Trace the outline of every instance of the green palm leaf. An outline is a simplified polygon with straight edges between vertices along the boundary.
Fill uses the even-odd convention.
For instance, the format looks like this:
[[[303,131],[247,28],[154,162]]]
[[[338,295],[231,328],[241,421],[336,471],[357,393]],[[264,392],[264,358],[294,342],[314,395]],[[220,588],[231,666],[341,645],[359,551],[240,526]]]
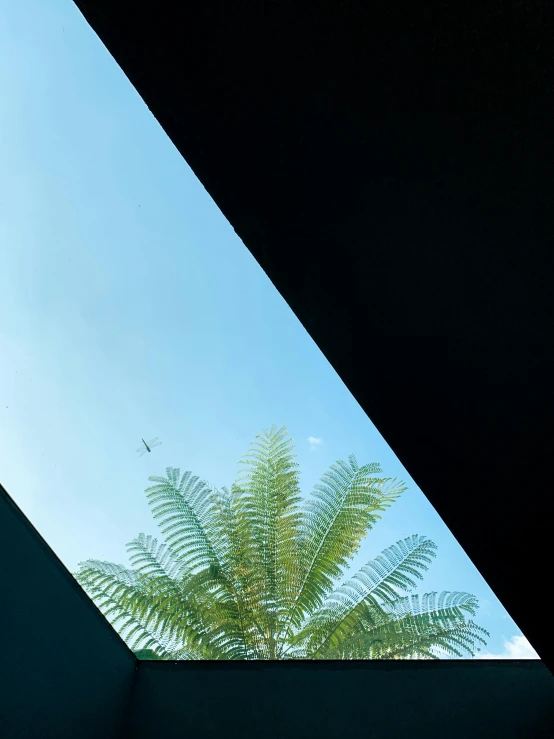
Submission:
[[[165,477],[152,477],[145,493],[164,540],[140,534],[127,545],[131,568],[92,559],[81,563],[75,577],[140,658],[161,659],[435,659],[445,656],[473,655],[486,642],[487,632],[473,622],[478,604],[474,596],[461,592],[428,593],[420,597],[412,592],[436,555],[436,546],[426,537],[414,535],[399,541],[338,585],[366,534],[405,489],[403,482],[384,477],[378,464],[359,465],[354,457],[333,464],[307,501],[302,500],[294,448],[285,428],[272,428],[257,437],[242,462],[242,472],[230,489],[217,490],[191,473],[168,467]]]
[[[459,592],[445,592],[440,594],[430,592],[421,598],[415,596],[399,599],[398,603],[383,610],[379,619],[362,623],[360,628],[332,649],[317,655],[322,658],[333,659],[397,659],[406,658],[435,659],[442,655],[461,657],[468,653],[472,654],[486,643],[487,632],[466,618],[466,614],[474,615],[478,605],[474,596]]]
[[[315,657],[323,651],[328,651],[338,647],[340,641],[359,629],[361,620],[379,612],[383,604],[396,605],[401,592],[411,590],[422,577],[435,555],[436,545],[426,537],[414,535],[398,542],[385,550],[374,560],[369,562],[349,580],[327,597],[320,609],[313,614],[305,626],[295,638],[294,644],[307,639],[306,649]]]
[[[316,486],[313,496],[306,504],[300,532],[300,544],[303,556],[299,567],[301,571],[300,586],[288,621],[295,626],[299,625],[307,614],[319,607],[358,549],[362,540],[381,515],[407,487],[398,481],[376,476],[381,470],[378,464],[370,464],[359,467],[355,458],[351,456],[348,463],[339,461],[324,475],[320,484]]]
[[[243,550],[242,563],[248,563],[246,574],[251,590],[255,595],[249,604],[253,616],[266,635],[267,658],[274,659],[278,657],[277,639],[285,621],[291,610],[296,593],[295,581],[300,553],[298,546],[300,517],[299,507],[300,495],[297,465],[294,461],[293,447],[285,428],[273,429],[258,436],[249,452],[243,460],[245,467],[232,491],[236,501],[236,518]]]
[[[192,598],[188,597],[183,582],[183,566],[179,561],[174,559],[170,549],[164,544],[159,544],[155,538],[141,534],[127,545],[130,561],[141,580],[142,592],[149,597],[149,606],[164,620],[156,622],[156,626],[159,630],[163,622],[162,636],[177,643],[186,642],[190,647],[200,648],[203,641],[207,642],[208,648],[213,645],[212,639],[205,638],[209,631],[203,621],[201,610]]]
[[[156,624],[152,629],[152,622],[158,622],[160,617],[154,602],[150,601],[143,591],[141,582],[136,573],[113,563],[90,560],[81,564],[76,578],[97,604],[106,617],[119,632],[132,649],[154,649],[162,657],[169,658],[171,646],[164,637],[162,627],[161,634],[156,634]]]
[[[242,630],[238,627],[237,606],[228,583],[223,574],[219,575],[210,567],[184,579],[182,564],[173,558],[171,551],[163,544],[159,545],[156,539],[141,534],[127,546],[131,561],[137,573],[146,577],[144,587],[146,591],[156,602],[156,611],[169,614],[165,624],[167,637],[176,638],[179,634],[188,649],[202,650],[208,658],[245,658],[247,652]],[[185,629],[180,617],[187,613]]]
[[[267,615],[264,608],[263,597],[265,582],[259,556],[254,543],[249,535],[249,519],[241,503],[241,492],[236,484],[231,492],[224,488],[220,491],[214,491],[216,504],[222,536],[226,543],[226,564],[224,572],[212,570],[212,574],[219,578],[224,578],[237,605],[237,610],[239,626],[243,634],[247,658],[252,659],[269,659],[269,651],[267,643]]]
[[[165,477],[155,477],[148,478],[155,484],[146,489],[146,494],[154,516],[175,560],[179,562],[184,571],[191,573],[213,566],[224,567],[224,562],[218,557],[220,540],[211,486],[190,472],[185,472],[181,477],[179,469],[167,468]]]

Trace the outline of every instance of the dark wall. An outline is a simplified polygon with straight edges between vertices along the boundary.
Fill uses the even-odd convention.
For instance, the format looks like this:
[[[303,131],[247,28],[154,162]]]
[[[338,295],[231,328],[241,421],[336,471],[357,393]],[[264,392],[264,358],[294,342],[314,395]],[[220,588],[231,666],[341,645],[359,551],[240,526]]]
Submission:
[[[0,486],[0,536],[3,564],[1,581],[0,628],[2,643],[0,670],[0,736],[4,739],[113,739],[120,736],[135,674],[136,659],[68,572]]]
[[[435,662],[344,663],[340,665],[295,663],[226,665],[190,663],[146,662],[140,663],[131,708],[131,724],[129,736],[133,739],[172,739],[191,738],[304,737],[376,737],[426,736],[471,739],[482,737],[524,738],[528,739],[554,737],[554,679],[542,662],[483,661],[459,662]]]
[[[4,739],[159,739],[202,738],[322,736],[328,738],[356,735],[391,738],[406,734],[457,737],[554,738],[554,678],[541,662],[478,661],[339,663],[238,663],[138,662],[0,486],[0,538],[4,554],[0,624],[3,642],[0,670],[0,736]]]

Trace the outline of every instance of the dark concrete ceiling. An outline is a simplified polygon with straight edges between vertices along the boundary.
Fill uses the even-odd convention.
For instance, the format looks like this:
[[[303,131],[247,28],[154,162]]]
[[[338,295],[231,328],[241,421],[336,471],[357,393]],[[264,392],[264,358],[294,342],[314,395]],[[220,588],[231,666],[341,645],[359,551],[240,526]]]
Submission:
[[[553,163],[552,17],[547,2],[432,2],[401,5],[349,1],[223,0],[132,2],[125,0],[76,0],[81,10],[213,198],[549,666],[554,667],[554,648],[546,606],[552,575],[553,348]]]

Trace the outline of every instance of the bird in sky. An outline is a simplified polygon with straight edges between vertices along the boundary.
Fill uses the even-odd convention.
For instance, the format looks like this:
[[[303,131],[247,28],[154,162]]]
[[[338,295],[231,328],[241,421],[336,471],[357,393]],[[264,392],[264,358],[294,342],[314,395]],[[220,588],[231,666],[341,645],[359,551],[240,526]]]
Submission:
[[[159,446],[162,442],[157,438],[159,437],[155,437],[147,442],[142,438],[142,445],[137,449],[137,453],[141,456],[148,452],[149,453],[151,452],[153,447]]]

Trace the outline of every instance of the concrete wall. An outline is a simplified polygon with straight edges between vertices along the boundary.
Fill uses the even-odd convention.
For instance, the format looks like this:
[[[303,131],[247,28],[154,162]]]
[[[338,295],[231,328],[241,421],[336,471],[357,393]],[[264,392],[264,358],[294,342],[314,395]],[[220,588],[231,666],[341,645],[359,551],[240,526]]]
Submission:
[[[0,633],[2,640],[0,663],[0,736],[4,739],[115,739],[121,735],[137,664],[132,654],[68,572],[0,486],[0,537],[2,564],[1,571]]]
[[[541,662],[467,661],[420,662],[321,664],[307,663],[249,664],[142,662],[139,667],[131,708],[129,739],[194,739],[275,738],[292,739],[296,737],[330,739],[338,737],[395,739],[402,736],[459,739],[494,737],[530,739],[554,737],[554,679]]]

